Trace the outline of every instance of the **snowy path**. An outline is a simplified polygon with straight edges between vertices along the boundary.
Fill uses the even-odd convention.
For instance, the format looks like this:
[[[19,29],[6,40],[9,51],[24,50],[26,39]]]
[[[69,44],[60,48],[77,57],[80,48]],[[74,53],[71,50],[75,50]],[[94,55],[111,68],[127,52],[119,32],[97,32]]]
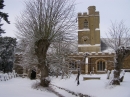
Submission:
[[[66,97],[70,97],[77,97],[75,96],[82,97],[91,97],[91,96],[80,93],[77,93],[75,92],[64,88],[51,84],[53,87],[57,87],[54,89],[61,89],[57,91],[61,91],[66,92],[69,94],[71,94]],[[63,94],[65,94],[64,92]]]
[[[70,79],[56,79],[52,80],[52,84],[57,85],[55,86],[61,87],[67,89],[71,90],[69,91],[74,91],[76,93],[81,93],[89,95],[93,97],[130,97],[130,91],[129,93],[130,87],[130,72],[126,72],[124,77],[124,81],[120,83],[122,84],[118,86],[119,85],[115,86],[107,86],[107,85],[109,81],[107,78],[107,74],[102,74],[86,75],[88,74],[82,75],[80,77],[80,84],[78,87],[76,82],[75,80],[76,78],[76,75],[72,75]],[[83,79],[84,75],[86,77],[101,77],[101,79],[99,80],[88,80],[84,81]]]
[[[66,91],[53,86],[50,87],[54,89],[52,90],[54,90],[56,94],[59,94],[58,97],[75,97],[77,96],[70,94],[72,93],[69,93]],[[53,93],[54,93],[54,92],[53,91]]]

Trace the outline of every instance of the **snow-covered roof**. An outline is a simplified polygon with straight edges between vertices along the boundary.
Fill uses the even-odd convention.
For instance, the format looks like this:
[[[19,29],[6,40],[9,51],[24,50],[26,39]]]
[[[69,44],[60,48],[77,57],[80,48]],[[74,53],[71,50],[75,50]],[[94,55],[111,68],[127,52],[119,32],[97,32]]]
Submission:
[[[110,52],[114,53],[115,52],[112,48],[108,47],[108,45],[104,42],[107,40],[107,38],[101,38],[101,52],[108,52],[106,53]],[[104,40],[105,40],[105,41],[104,41]]]

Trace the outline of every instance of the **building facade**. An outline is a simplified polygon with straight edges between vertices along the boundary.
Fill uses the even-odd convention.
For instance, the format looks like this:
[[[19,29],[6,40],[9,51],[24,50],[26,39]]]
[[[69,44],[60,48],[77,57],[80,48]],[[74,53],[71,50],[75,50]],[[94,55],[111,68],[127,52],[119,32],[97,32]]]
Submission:
[[[114,69],[114,61],[115,53],[106,52],[102,52],[101,49],[100,31],[100,16],[99,11],[96,11],[96,7],[94,6],[89,6],[88,9],[88,14],[87,12],[83,13],[78,13],[78,53],[71,53],[69,57],[75,62],[70,62],[70,70],[73,70],[71,71],[76,72],[79,68],[81,69],[81,73],[89,74],[92,73],[106,73],[107,70],[111,70]],[[130,61],[130,56],[127,58],[126,58],[123,64],[122,68],[125,69],[130,69],[130,64],[129,59]]]
[[[69,70],[73,72],[73,73],[77,73],[77,72],[80,68],[81,72],[81,73],[87,74],[94,73],[106,73],[107,70],[111,70],[114,69],[114,61],[115,53],[105,52],[102,51],[101,41],[100,34],[100,16],[99,11],[96,11],[96,7],[94,6],[89,6],[88,9],[88,14],[87,12],[83,13],[78,13],[78,44],[77,49],[78,47],[78,53],[71,53],[69,56],[71,61],[70,62],[69,66]],[[22,54],[15,54],[15,66],[14,68],[18,74],[23,74],[23,70],[24,71],[22,67],[16,65],[20,64],[20,62],[22,58]],[[126,69],[130,70],[130,56],[128,56],[124,61],[122,68],[122,69]],[[38,75],[40,75],[40,72],[38,72]],[[29,75],[30,77],[30,73],[29,71]]]

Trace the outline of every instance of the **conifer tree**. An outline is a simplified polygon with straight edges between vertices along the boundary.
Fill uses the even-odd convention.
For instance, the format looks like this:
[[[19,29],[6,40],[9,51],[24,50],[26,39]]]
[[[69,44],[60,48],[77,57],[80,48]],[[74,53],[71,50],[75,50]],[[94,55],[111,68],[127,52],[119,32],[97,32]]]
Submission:
[[[0,0],[0,23],[2,19],[5,20],[9,25],[10,23],[10,21],[8,21],[8,17],[9,17],[7,13],[1,12],[1,9],[3,9],[5,5],[3,4],[4,2],[4,0]],[[6,33],[5,32],[1,27],[3,24],[0,24],[0,35],[0,37],[2,33]]]

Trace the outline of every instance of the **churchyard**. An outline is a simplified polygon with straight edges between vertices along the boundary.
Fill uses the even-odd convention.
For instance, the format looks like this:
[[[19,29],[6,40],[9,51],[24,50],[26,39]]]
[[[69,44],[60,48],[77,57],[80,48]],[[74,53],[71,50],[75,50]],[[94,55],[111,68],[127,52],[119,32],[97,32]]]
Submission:
[[[110,75],[110,79],[107,79],[107,74],[90,74],[92,75],[86,74],[81,74],[79,78],[79,82],[81,83],[77,86],[77,82],[76,80],[77,74],[72,74],[69,79],[65,77],[62,80],[60,75],[58,78],[54,77],[50,77],[51,81],[51,83],[49,87],[48,88],[44,88],[38,85],[38,84],[40,80],[38,79],[32,80],[27,77],[23,78],[24,77],[13,77],[8,80],[2,80],[0,82],[0,93],[1,97],[39,97],[118,97],[129,97],[130,95],[130,91],[129,93],[130,87],[130,72],[125,72],[124,78],[123,82],[120,83],[120,85],[111,85],[110,83],[112,79],[112,75]],[[84,77],[100,77],[100,79],[95,79],[83,80]],[[1,76],[1,73],[0,75]],[[83,95],[85,96],[82,96]],[[1,79],[1,77],[0,78]]]

